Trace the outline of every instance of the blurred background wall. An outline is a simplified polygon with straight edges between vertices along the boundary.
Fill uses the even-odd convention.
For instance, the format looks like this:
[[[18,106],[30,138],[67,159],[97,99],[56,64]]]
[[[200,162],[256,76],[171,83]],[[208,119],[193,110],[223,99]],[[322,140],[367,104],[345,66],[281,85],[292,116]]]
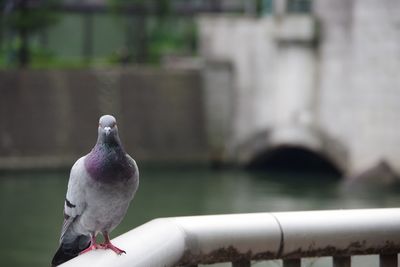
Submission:
[[[1,124],[1,135],[0,166],[5,168],[58,167],[66,167],[80,155],[87,153],[96,141],[99,114],[114,114],[118,119],[122,140],[128,151],[141,161],[154,161],[181,162],[206,161],[207,144],[204,127],[204,119],[202,103],[202,84],[199,72],[187,70],[165,70],[140,68],[135,69],[55,71],[51,70],[25,70],[0,72],[2,84],[1,112],[4,119]]]
[[[200,19],[199,35],[201,55],[206,59],[206,69],[217,61],[232,63],[233,96],[227,96],[215,105],[219,110],[222,104],[232,111],[224,118],[232,123],[219,131],[225,133],[225,147],[229,157],[233,154],[245,163],[267,164],[273,162],[277,152],[294,153],[300,148],[322,156],[344,173],[358,173],[384,161],[399,169],[400,155],[398,148],[400,129],[398,125],[399,93],[400,79],[396,73],[400,66],[398,55],[400,47],[397,43],[399,19],[394,14],[400,7],[396,1],[314,1],[311,10],[305,12],[289,9],[291,1],[274,1],[273,15],[260,18],[237,16],[205,16]],[[210,94],[222,88],[211,85]]]
[[[373,168],[383,161],[395,171],[400,171],[400,125],[400,96],[399,19],[400,2],[393,0],[328,0],[182,1],[26,1],[2,1],[1,61],[0,86],[1,91],[0,166],[6,168],[22,166],[62,166],[70,164],[76,157],[88,151],[95,141],[97,119],[103,113],[113,113],[118,117],[122,136],[127,148],[138,160],[151,161],[212,162],[217,165],[228,163],[257,167],[287,165],[327,166],[343,174],[352,175]]]

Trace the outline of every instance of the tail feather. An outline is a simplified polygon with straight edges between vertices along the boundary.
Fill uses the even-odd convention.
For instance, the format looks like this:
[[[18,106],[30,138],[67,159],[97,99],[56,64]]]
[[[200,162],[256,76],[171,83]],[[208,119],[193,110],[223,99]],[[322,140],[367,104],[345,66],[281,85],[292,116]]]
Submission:
[[[61,241],[61,243],[52,260],[52,267],[57,266],[79,255],[79,253],[89,247],[90,243],[90,237],[85,235],[76,235],[76,236],[65,238]]]

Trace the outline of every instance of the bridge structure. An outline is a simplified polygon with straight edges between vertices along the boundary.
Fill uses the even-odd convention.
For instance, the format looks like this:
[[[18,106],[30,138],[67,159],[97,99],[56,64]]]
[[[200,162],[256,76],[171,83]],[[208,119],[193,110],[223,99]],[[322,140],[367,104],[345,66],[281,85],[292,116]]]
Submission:
[[[275,0],[276,9],[273,13],[263,17],[247,17],[231,15],[215,15],[203,16],[199,20],[200,53],[205,63],[203,72],[208,119],[208,134],[216,161],[240,163],[250,167],[263,166],[278,166],[291,162],[290,166],[322,168],[350,176],[365,171],[383,160],[398,172],[400,168],[400,152],[397,148],[400,144],[400,128],[397,123],[400,106],[400,94],[397,93],[400,81],[395,73],[400,61],[393,58],[400,48],[391,35],[400,31],[394,27],[395,21],[386,15],[391,12],[390,1],[384,1],[378,9],[378,3],[371,1],[360,3],[356,1],[314,1],[310,13],[287,13],[284,8],[284,0]],[[377,31],[386,27],[387,31]],[[388,45],[395,50],[387,50]]]

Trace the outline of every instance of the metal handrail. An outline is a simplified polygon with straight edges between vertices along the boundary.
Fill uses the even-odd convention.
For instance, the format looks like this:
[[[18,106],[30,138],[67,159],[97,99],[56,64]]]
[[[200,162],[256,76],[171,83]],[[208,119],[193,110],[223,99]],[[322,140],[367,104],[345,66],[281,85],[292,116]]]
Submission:
[[[62,265],[63,267],[84,266],[111,266],[158,267],[191,266],[221,262],[233,262],[233,266],[250,266],[250,261],[257,260],[284,259],[284,266],[300,266],[300,258],[305,257],[315,257],[330,256],[334,257],[334,266],[350,266],[350,255],[381,254],[381,266],[397,266],[397,255],[400,251],[400,208],[384,209],[337,210],[321,211],[289,212],[217,215],[167,218],[153,220],[118,237],[113,240],[116,245],[127,251],[126,255],[118,256],[112,251],[97,250],[82,255]]]

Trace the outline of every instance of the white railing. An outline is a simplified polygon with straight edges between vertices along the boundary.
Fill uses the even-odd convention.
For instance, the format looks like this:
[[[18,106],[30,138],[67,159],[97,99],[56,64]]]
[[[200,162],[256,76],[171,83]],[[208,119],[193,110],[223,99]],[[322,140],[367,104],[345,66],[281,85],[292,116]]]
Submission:
[[[166,218],[153,220],[118,237],[113,240],[116,245],[127,251],[126,255],[117,256],[113,251],[98,250],[84,254],[62,265],[64,267],[83,266],[150,267],[196,266],[200,264],[208,264],[220,262],[232,262],[233,267],[244,267],[251,266],[251,261],[258,261],[276,259],[283,259],[283,267],[290,267],[301,266],[301,257],[312,257],[333,256],[333,267],[351,266],[351,256],[358,255],[376,254],[380,255],[380,267],[397,267],[398,258],[397,254],[400,253],[400,208],[386,209],[344,210],[266,213],[219,215]]]

